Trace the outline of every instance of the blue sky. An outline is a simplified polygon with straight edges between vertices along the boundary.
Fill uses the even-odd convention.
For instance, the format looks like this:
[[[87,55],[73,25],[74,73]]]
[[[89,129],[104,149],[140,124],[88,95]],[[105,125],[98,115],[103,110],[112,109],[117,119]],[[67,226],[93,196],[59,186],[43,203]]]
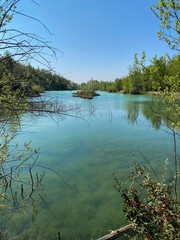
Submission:
[[[164,42],[158,40],[156,32],[159,30],[160,26],[159,22],[148,7],[156,1],[150,0],[61,0],[36,0],[40,5],[39,7],[30,0],[26,0],[21,2],[18,6],[23,12],[39,19],[49,28],[53,35],[51,35],[38,23],[31,20],[20,17],[15,17],[13,21],[13,26],[24,31],[36,33],[53,43],[51,45],[57,48],[63,52],[63,56],[59,53],[56,60],[50,59],[56,71],[60,74],[77,83],[86,82],[92,78],[105,81],[112,81],[117,77],[122,77],[128,74],[128,68],[133,62],[133,58],[135,53],[141,54],[144,49],[148,59],[152,58],[156,53],[160,56],[167,52],[174,54]],[[38,66],[33,61],[31,65]]]

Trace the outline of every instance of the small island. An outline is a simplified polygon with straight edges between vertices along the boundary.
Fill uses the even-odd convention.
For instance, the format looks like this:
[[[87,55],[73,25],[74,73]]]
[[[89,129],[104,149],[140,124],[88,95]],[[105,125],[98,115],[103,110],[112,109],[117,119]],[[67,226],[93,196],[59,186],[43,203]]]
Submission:
[[[80,90],[75,93],[73,93],[73,97],[78,97],[86,99],[93,99],[93,97],[98,96],[99,96],[101,95],[97,93],[93,90],[89,90],[85,89],[87,90]]]

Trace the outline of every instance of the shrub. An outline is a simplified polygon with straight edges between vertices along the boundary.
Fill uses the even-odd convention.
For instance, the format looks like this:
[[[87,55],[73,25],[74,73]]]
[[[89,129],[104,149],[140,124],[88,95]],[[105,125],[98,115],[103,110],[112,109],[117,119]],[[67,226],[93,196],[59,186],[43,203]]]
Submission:
[[[158,178],[158,181],[154,181],[149,171],[144,165],[142,168],[138,162],[134,162],[134,168],[131,173],[131,175],[125,185],[120,183],[115,175],[113,174],[114,178],[116,182],[115,187],[121,195],[123,199],[123,207],[125,214],[126,219],[130,222],[134,224],[134,230],[138,232],[139,235],[144,237],[147,240],[163,239],[178,240],[180,239],[180,210],[179,201],[173,189],[175,182],[173,181],[170,183],[165,183],[165,177],[161,182]]]

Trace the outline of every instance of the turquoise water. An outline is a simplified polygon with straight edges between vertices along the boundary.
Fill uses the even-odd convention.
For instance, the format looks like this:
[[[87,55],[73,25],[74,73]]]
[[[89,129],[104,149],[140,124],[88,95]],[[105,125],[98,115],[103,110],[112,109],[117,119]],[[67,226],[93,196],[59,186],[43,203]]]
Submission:
[[[171,137],[165,132],[159,129],[161,124],[157,121],[155,116],[151,111],[152,99],[155,103],[158,98],[150,96],[123,95],[121,94],[100,92],[101,96],[97,97],[92,100],[88,100],[72,97],[72,92],[49,92],[44,96],[46,100],[53,100],[57,99],[63,103],[65,109],[77,109],[69,112],[64,115],[41,116],[37,117],[30,115],[24,116],[22,120],[22,128],[23,134],[18,136],[16,140],[21,144],[26,141],[32,140],[32,146],[36,147],[40,146],[40,154],[37,164],[50,168],[56,171],[62,178],[58,177],[54,172],[37,167],[34,169],[46,173],[44,180],[46,198],[45,202],[37,207],[38,211],[33,223],[31,221],[31,214],[22,215],[14,214],[9,216],[6,220],[6,228],[11,230],[14,234],[24,234],[29,233],[32,237],[32,231],[37,239],[58,239],[57,232],[60,231],[62,240],[69,240],[78,237],[82,240],[86,240],[99,237],[108,233],[108,229],[115,229],[126,224],[125,219],[123,215],[120,195],[114,188],[114,181],[112,175],[114,171],[120,181],[125,181],[129,175],[129,169],[132,165],[132,154],[145,165],[146,163],[139,151],[143,153],[151,163],[158,174],[162,174],[165,159],[169,157],[169,162],[173,161],[173,142]],[[169,164],[169,169],[172,170],[174,164]]]

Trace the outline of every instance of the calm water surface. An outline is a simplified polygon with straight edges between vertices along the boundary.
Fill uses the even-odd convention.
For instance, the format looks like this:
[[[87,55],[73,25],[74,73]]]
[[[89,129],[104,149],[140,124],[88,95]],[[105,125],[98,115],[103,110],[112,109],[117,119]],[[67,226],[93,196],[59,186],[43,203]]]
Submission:
[[[25,134],[18,136],[17,140],[20,144],[31,139],[34,147],[40,146],[40,153],[38,164],[52,168],[61,175],[63,179],[59,177],[53,172],[46,170],[46,175],[44,181],[46,196],[46,200],[42,205],[38,206],[38,212],[32,225],[30,215],[13,215],[6,219],[6,228],[11,229],[15,234],[29,232],[32,230],[38,239],[57,239],[57,231],[61,231],[62,240],[69,240],[78,237],[82,240],[86,240],[104,235],[111,229],[115,229],[126,224],[123,214],[120,195],[114,188],[114,181],[111,174],[114,172],[120,181],[125,181],[129,175],[129,169],[132,165],[132,154],[135,153],[136,158],[145,164],[145,161],[140,154],[139,151],[143,153],[151,163],[156,170],[158,174],[162,174],[165,159],[168,157],[171,162],[173,152],[172,139],[167,133],[159,130],[160,124],[153,115],[150,109],[152,102],[152,96],[144,96],[126,95],[100,92],[101,96],[97,97],[92,100],[88,100],[77,98],[72,98],[72,92],[49,92],[46,99],[58,99],[64,103],[67,108],[81,108],[67,113],[76,117],[63,115],[61,116],[53,116],[54,122],[51,117],[41,116],[37,118],[30,116],[24,116],[22,124],[22,128]],[[45,170],[37,168],[41,173]],[[171,163],[169,167],[171,170]]]

